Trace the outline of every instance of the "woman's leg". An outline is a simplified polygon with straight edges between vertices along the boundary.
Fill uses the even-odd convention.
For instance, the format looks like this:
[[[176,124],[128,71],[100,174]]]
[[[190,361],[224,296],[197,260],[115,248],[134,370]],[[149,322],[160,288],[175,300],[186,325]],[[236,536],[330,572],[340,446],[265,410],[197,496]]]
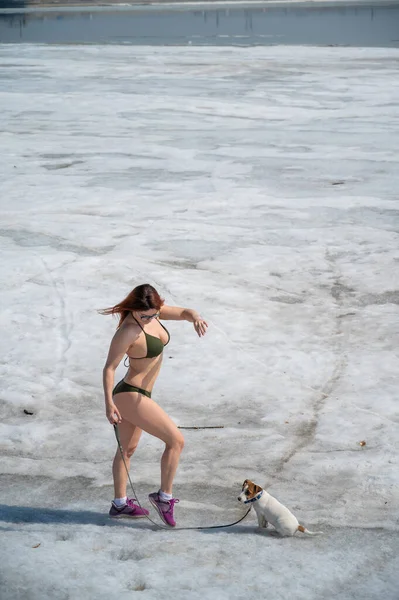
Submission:
[[[130,458],[137,447],[142,431],[140,428],[123,419],[118,428],[123,453],[127,468],[129,469],[130,465]],[[126,490],[127,484],[127,474],[121,455],[119,448],[117,448],[113,463],[112,469],[114,484],[115,498],[122,498],[127,496]]]
[[[133,425],[162,440],[166,446],[161,461],[161,488],[164,493],[172,494],[172,489],[173,481],[177,468],[181,452],[184,446],[184,438],[174,423],[161,407],[151,399],[138,393],[130,392],[115,394],[114,401],[123,419]]]

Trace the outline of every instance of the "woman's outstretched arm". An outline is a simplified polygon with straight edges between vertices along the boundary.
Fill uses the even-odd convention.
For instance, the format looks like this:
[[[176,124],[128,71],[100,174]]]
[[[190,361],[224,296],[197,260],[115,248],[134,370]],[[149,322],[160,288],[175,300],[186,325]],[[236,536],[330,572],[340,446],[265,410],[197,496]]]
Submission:
[[[167,320],[185,320],[189,322],[193,323],[195,329],[197,333],[200,337],[205,335],[208,325],[207,323],[196,310],[188,308],[183,308],[174,306],[162,305],[160,312],[160,319]]]

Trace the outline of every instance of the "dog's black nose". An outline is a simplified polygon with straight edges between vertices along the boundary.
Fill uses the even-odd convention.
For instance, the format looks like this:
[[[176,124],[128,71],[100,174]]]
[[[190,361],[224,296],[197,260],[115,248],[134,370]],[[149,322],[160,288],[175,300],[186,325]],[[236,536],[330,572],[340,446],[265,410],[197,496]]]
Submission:
[[[241,498],[239,496],[238,499],[237,497],[238,501],[241,501]]]

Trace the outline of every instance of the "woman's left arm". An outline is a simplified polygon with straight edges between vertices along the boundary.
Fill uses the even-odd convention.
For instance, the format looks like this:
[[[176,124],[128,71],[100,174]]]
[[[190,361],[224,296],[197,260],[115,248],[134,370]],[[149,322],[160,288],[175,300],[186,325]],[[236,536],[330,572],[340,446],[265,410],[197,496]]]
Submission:
[[[193,323],[195,329],[199,337],[205,335],[208,325],[206,321],[202,318],[198,312],[193,309],[185,308],[180,307],[163,305],[160,311],[160,319],[167,320],[185,320]]]

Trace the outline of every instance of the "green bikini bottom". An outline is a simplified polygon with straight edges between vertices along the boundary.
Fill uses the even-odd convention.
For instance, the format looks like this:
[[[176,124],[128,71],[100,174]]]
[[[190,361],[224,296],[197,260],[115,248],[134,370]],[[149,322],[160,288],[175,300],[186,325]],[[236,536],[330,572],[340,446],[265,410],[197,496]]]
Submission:
[[[144,389],[131,385],[127,383],[122,379],[114,388],[112,393],[113,397],[116,394],[124,392],[136,392],[146,396],[147,397],[151,398],[151,392],[148,391]]]

